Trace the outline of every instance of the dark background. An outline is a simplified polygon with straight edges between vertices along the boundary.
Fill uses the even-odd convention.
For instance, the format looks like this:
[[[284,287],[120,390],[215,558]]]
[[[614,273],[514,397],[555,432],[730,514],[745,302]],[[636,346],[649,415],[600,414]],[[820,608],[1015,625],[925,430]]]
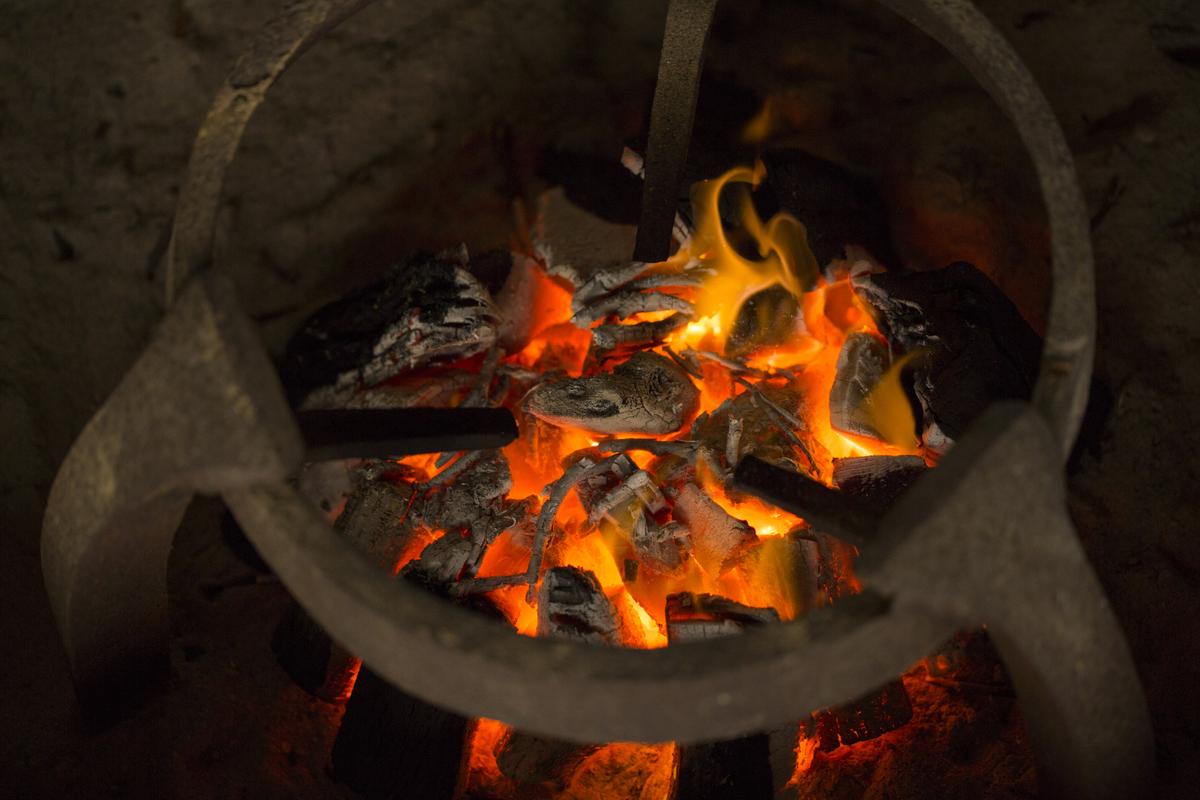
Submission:
[[[265,644],[287,594],[234,558],[216,535],[219,505],[201,500],[188,515],[170,563],[176,637],[170,681],[132,717],[96,733],[79,720],[41,582],[37,540],[45,498],[57,466],[77,434],[140,352],[161,312],[161,256],[195,128],[233,58],[280,3],[224,0],[120,0],[113,3],[0,1],[0,629],[0,775],[21,796],[329,796],[344,792],[325,775],[324,755],[337,711],[302,698],[275,667]],[[662,26],[661,2],[385,1],[338,30],[286,75],[250,127],[230,178],[218,230],[218,260],[232,269],[248,309],[276,350],[303,313],[368,277],[402,247],[467,242],[473,249],[503,243],[513,228],[512,197],[532,197],[539,187],[535,155],[546,147],[616,154],[623,139],[643,128]],[[1095,408],[1070,471],[1071,512],[1135,652],[1155,721],[1160,784],[1146,793],[1189,798],[1200,781],[1196,750],[1200,729],[1200,531],[1197,524],[1200,286],[1200,10],[1188,0],[977,0],[1031,68],[1064,127],[1093,219],[1099,318]],[[890,205],[898,250],[909,265],[938,266],[956,256],[977,261],[1011,294],[1036,328],[1041,320],[1045,238],[1035,185],[1011,130],[968,76],[935,46],[868,2],[776,1],[724,8],[708,54],[712,76],[764,94],[785,92],[785,125],[798,143],[874,173]]]

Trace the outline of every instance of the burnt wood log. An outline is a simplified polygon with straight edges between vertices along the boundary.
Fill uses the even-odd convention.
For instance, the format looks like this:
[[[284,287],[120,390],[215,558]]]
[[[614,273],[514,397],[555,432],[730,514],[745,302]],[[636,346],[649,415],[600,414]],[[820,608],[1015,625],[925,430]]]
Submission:
[[[289,342],[281,371],[285,384],[294,398],[302,397],[313,389],[332,384],[373,385],[403,371],[445,360],[469,357],[494,345],[499,319],[486,289],[467,271],[465,253],[435,256],[416,252],[391,268],[382,280],[325,306],[309,318]]]
[[[969,263],[958,262],[939,270],[902,274],[884,273],[856,279],[857,293],[869,304],[887,341],[905,351],[924,350],[927,356],[915,371],[914,391],[922,407],[927,444],[940,449],[961,435],[972,420],[987,407],[1003,399],[1028,399],[1036,379],[1041,353],[1041,341],[1009,298],[985,275]]]
[[[772,797],[773,790],[769,740],[767,734],[756,734],[727,741],[679,746],[677,755],[676,776],[672,797],[676,800],[749,800]],[[772,609],[748,607],[718,596],[685,593],[668,596],[666,613],[669,644],[731,635],[745,628],[778,621],[778,614]]]
[[[830,424],[836,430],[878,439],[882,438],[875,426],[868,401],[870,393],[878,384],[890,361],[887,349],[876,337],[866,333],[854,333],[847,337],[838,356],[835,379],[830,392]]]
[[[691,536],[693,555],[704,570],[714,575],[720,574],[730,562],[756,542],[757,538],[752,528],[743,520],[734,518],[693,483],[687,483],[673,493],[673,518],[687,526]]]
[[[360,660],[332,640],[324,630],[294,599],[289,605],[272,638],[272,648],[280,665],[298,686],[317,697],[330,702],[344,700],[353,684]],[[358,486],[347,500],[345,508],[333,526],[335,531],[352,542],[382,570],[392,571],[414,532],[409,510],[414,500],[412,489],[407,484],[361,478]]]

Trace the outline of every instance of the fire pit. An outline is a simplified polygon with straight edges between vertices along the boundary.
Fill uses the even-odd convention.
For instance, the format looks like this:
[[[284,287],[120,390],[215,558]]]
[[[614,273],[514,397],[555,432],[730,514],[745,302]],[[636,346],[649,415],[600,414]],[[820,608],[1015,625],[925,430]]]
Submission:
[[[1082,415],[1092,338],[1088,233],[1060,134],[1023,68],[990,27],[964,2],[893,3],[972,66],[1016,120],[1039,170],[1054,239],[1054,289],[1040,366],[1011,303],[967,264],[916,277],[889,274],[860,241],[840,241],[818,259],[790,205],[785,177],[809,162],[784,152],[697,185],[690,209],[674,203],[694,105],[698,62],[713,3],[672,3],[644,171],[630,152],[625,165],[646,177],[636,252],[647,259],[589,259],[556,223],[578,212],[551,195],[496,297],[479,282],[480,258],[464,252],[414,256],[380,284],[315,316],[295,342],[288,376],[302,409],[293,417],[271,366],[226,285],[207,268],[219,183],[247,120],[277,75],[320,34],[366,2],[297,3],[235,68],[198,137],[170,248],[172,309],[153,345],[78,441],[54,485],[43,541],[47,581],[81,694],[93,697],[153,665],[166,637],[163,572],[172,532],[193,491],[221,493],[249,536],[299,601],[275,637],[281,663],[310,691],[349,701],[333,767],[372,795],[398,759],[432,760],[423,794],[528,795],[528,786],[593,786],[612,794],[598,775],[624,774],[642,796],[768,796],[814,757],[903,726],[913,712],[901,674],[963,629],[985,623],[1021,701],[1045,786],[1079,796],[1120,796],[1148,767],[1148,721],[1124,644],[1063,512],[1060,466]],[[388,456],[353,468],[352,489],[331,535],[320,510],[288,483],[303,461]],[[987,344],[995,379],[1012,393],[962,382],[952,356]],[[938,297],[979,302],[985,338],[955,330]],[[394,409],[428,404],[457,409],[421,418]],[[307,482],[324,491],[341,466]],[[777,213],[762,213],[766,191],[776,196]],[[1030,405],[1014,399],[1036,378]],[[946,652],[924,669],[949,670]]]

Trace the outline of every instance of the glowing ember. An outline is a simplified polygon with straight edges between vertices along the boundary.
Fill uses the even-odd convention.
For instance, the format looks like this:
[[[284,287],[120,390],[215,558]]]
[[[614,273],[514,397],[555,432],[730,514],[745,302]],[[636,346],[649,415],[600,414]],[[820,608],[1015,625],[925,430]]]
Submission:
[[[627,452],[626,470],[643,470],[642,495],[631,489],[599,515],[572,490],[554,514],[537,577],[550,568],[570,566],[591,572],[614,611],[624,647],[666,647],[666,599],[681,592],[714,594],[747,606],[773,609],[789,620],[858,587],[851,568],[852,548],[835,549],[838,588],[814,600],[813,588],[795,577],[803,570],[802,543],[787,534],[804,526],[800,518],[727,489],[729,471],[749,445],[775,447],[781,460],[831,486],[834,458],[868,455],[920,454],[912,410],[899,379],[906,360],[894,362],[867,399],[866,414],[886,442],[836,431],[830,423],[830,395],[842,346],[852,333],[882,338],[868,309],[856,295],[847,270],[830,277],[822,275],[799,220],[781,213],[764,222],[754,209],[749,190],[763,179],[762,167],[734,169],[693,189],[696,229],[689,243],[669,260],[646,271],[650,279],[688,272],[703,277],[663,290],[695,307],[689,322],[645,346],[596,353],[592,329],[581,327],[571,292],[541,272],[535,276],[533,334],[521,350],[503,357],[501,366],[528,378],[500,399],[516,415],[521,435],[503,451],[513,478],[509,499],[539,497],[581,457],[600,463],[615,439],[525,413],[523,393],[552,373],[573,378],[607,375],[639,351],[650,351],[688,371],[699,394],[698,406],[679,429],[669,434],[636,434],[642,443]],[[594,751],[577,766],[558,797],[668,797],[673,774],[674,745],[609,744]],[[520,796],[520,789],[500,771],[494,752],[509,731],[502,723],[479,719],[469,740],[465,791],[482,796]],[[502,532],[486,549],[475,578],[520,576],[530,569],[533,532],[516,528]],[[521,635],[538,635],[537,592],[519,583],[492,589],[487,595]],[[697,486],[699,491],[686,519],[695,555],[672,560],[669,514],[677,518]],[[740,225],[735,232],[723,229],[717,201],[725,190],[740,192]],[[812,761],[816,741],[802,736],[797,743],[796,781]],[[675,311],[640,311],[624,318],[623,324],[665,323]],[[404,463],[431,476],[440,469],[435,455],[406,458]],[[660,556],[675,567],[646,558],[647,547],[668,547]],[[754,307],[755,297],[769,290],[780,302]],[[704,440],[711,430],[720,430],[719,442]],[[732,337],[738,337],[736,358],[729,356]],[[614,325],[613,320],[599,319],[593,325]]]

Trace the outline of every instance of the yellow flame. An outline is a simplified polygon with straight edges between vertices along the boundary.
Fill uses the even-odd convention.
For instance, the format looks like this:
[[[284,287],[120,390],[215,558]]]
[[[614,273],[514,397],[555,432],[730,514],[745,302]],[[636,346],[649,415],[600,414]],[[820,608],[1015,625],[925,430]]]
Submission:
[[[918,352],[910,352],[893,362],[867,397],[866,408],[872,425],[885,441],[894,446],[915,452],[919,445],[915,430],[916,424],[912,408],[901,381],[903,369],[917,356]]]
[[[741,199],[741,225],[757,244],[760,260],[745,258],[730,243],[722,226],[718,205],[722,190],[730,183],[758,185],[763,175],[760,161],[756,168],[736,167],[714,180],[700,182],[693,187],[692,198],[697,228],[693,236],[691,252],[703,265],[715,269],[715,274],[701,286],[695,302],[697,318],[719,317],[724,311],[731,319],[744,300],[755,293],[778,283],[797,297],[814,284],[819,274],[819,267],[808,246],[804,226],[788,213],[780,212],[764,223],[758,215],[748,194]]]

